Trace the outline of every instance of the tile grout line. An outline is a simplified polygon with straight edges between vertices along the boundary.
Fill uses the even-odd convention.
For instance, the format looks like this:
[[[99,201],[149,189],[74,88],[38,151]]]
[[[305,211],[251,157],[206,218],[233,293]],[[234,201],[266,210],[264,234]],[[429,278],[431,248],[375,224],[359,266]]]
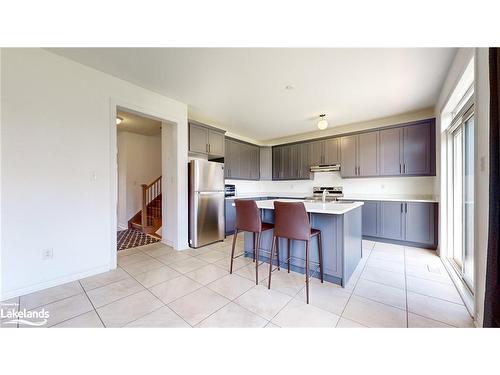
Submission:
[[[248,311],[260,317],[269,322],[267,319],[247,309],[234,301],[240,297],[247,292],[255,287],[256,285],[239,295],[233,299],[230,299],[214,290],[208,287],[208,285],[225,277],[231,274],[228,274],[214,280],[208,284],[204,285],[184,274],[181,275],[184,276],[196,282],[202,286],[194,291],[178,298],[168,303],[170,304],[174,302],[179,299],[189,295],[195,292],[204,287],[213,292],[219,295],[224,298],[229,300],[229,302],[225,304],[221,307],[196,324],[195,326],[198,325],[205,320],[216,313],[221,310],[232,302],[243,308]],[[237,276],[247,279],[240,275]],[[194,326],[190,326],[194,328]],[[222,268],[224,267],[219,267]]]
[[[272,322],[273,319],[291,303],[289,302],[292,302],[305,287],[305,285],[299,290],[299,291],[295,293],[287,303],[269,320],[269,324],[270,323],[277,325],[277,324]],[[281,292],[276,291],[274,292],[280,293],[286,295],[285,293],[281,293]],[[278,325],[281,329],[282,327]],[[274,272],[273,270],[272,272]],[[304,283],[305,284],[305,280]],[[288,294],[287,296],[289,296]],[[326,311],[325,309],[324,311]],[[275,270],[276,272],[276,269]]]
[[[356,281],[356,282],[344,307],[340,315],[340,318],[335,327],[336,329],[338,325],[351,299],[354,294],[354,291],[360,279],[363,272],[367,265],[368,261],[372,254],[372,252],[375,246],[375,242],[372,247],[365,263],[363,266],[362,270],[359,277]],[[365,325],[352,319],[346,318],[362,325]],[[362,247],[362,251],[363,253],[363,249]]]
[[[99,318],[104,327],[106,327],[96,308],[87,293],[87,290],[83,286],[81,282],[82,278],[75,281],[79,284],[83,291],[66,297],[51,301],[51,302],[33,307],[32,307],[27,311],[32,311],[38,308],[42,307],[65,300],[76,296],[81,294],[85,294]],[[168,307],[166,304],[147,288],[142,284],[131,274],[126,270],[120,266],[117,261],[117,269],[121,269],[131,278],[139,283],[144,290],[139,291],[117,299],[99,307],[100,308],[107,306],[113,303],[123,299],[137,294],[146,290],[157,299],[165,306]],[[118,282],[125,280],[125,278],[118,280],[109,282],[105,284],[95,288],[89,289],[89,291],[95,290],[112,284]],[[80,316],[89,312],[85,312],[64,320],[47,328],[53,327],[67,321]],[[150,255],[146,253],[141,249],[138,249],[138,253],[142,253],[151,258],[157,260],[165,266],[169,267],[162,262]],[[141,247],[154,245],[157,243],[138,246]],[[18,296],[19,300],[18,309],[20,309],[20,298],[23,296]],[[149,314],[148,313],[132,321],[137,320]],[[125,257],[136,254],[135,254],[125,255]],[[20,328],[18,323],[16,328]],[[145,273],[150,271],[146,271],[139,274]],[[176,315],[179,315],[171,309]],[[181,272],[180,275],[184,275]],[[155,309],[153,312],[159,309]],[[178,316],[183,320],[182,317]]]
[[[100,316],[94,304],[89,297],[86,290],[85,289],[81,283],[81,282],[79,279],[78,281],[81,287],[84,291],[85,295],[90,303],[92,307],[97,315],[103,326],[104,327],[106,328],[106,326],[104,322]]]
[[[139,317],[138,318],[126,323],[123,327],[127,324],[129,324],[142,318],[147,315],[152,313],[158,310],[163,307],[167,307],[168,308],[191,327],[193,327],[178,314],[166,304],[158,297],[148,288],[144,287],[139,281],[139,284],[153,296],[163,304],[163,306],[156,309]],[[130,273],[125,270],[124,270],[129,276],[135,280],[135,279]],[[130,296],[140,293],[141,292],[136,292],[138,293],[131,294]],[[125,298],[127,297],[122,297]],[[112,301],[115,302],[117,301]]]
[[[404,271],[405,289],[405,293],[406,313],[406,327],[409,328],[409,320],[408,301],[408,287],[407,283],[406,266],[406,247],[403,247],[404,251],[403,255],[404,257]]]

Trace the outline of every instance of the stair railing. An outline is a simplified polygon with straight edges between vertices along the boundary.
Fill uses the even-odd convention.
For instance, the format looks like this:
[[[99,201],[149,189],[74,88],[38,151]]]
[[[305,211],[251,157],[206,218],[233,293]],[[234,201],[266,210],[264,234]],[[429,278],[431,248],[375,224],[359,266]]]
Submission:
[[[150,210],[152,214],[148,216],[148,205],[154,200],[162,193],[162,189],[161,180],[162,176],[158,177],[158,178],[148,185],[146,184],[142,184],[142,204],[141,223],[143,228],[153,225],[153,217],[161,217],[161,209],[158,213],[155,209]]]

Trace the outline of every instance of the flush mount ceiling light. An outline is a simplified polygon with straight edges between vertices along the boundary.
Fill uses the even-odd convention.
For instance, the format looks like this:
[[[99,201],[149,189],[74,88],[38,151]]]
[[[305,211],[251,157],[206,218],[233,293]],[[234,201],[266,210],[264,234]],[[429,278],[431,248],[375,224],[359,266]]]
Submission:
[[[124,119],[120,117],[116,117],[116,125],[119,125],[123,120]]]
[[[319,120],[317,124],[317,125],[320,130],[324,130],[328,127],[328,123],[326,118],[326,114],[322,114],[319,116]]]
[[[292,90],[296,87],[294,85],[290,84],[288,85],[286,85],[285,88],[287,90]]]

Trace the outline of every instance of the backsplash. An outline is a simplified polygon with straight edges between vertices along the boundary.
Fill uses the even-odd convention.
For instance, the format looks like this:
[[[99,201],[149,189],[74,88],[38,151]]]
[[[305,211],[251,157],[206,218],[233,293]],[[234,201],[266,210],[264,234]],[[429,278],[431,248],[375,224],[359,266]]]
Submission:
[[[324,172],[320,173],[314,173],[314,180],[286,181],[254,181],[226,180],[226,183],[235,184],[237,193],[278,192],[288,193],[292,192],[301,193],[311,193],[314,186],[342,186],[344,190],[344,195],[355,194],[383,194],[392,195],[405,194],[428,195],[435,195],[434,187],[436,177],[398,177],[376,178],[355,178],[345,179],[341,178],[339,172]]]

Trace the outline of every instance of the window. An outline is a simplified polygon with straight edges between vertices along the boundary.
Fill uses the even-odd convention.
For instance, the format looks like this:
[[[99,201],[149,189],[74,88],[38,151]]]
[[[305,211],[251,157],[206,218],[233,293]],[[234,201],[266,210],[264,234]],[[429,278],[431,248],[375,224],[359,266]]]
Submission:
[[[448,130],[448,140],[450,161],[449,166],[450,198],[450,205],[453,220],[450,220],[449,232],[451,239],[449,257],[459,275],[472,292],[474,288],[474,171],[474,112],[473,97],[469,99],[456,113],[451,125]]]

